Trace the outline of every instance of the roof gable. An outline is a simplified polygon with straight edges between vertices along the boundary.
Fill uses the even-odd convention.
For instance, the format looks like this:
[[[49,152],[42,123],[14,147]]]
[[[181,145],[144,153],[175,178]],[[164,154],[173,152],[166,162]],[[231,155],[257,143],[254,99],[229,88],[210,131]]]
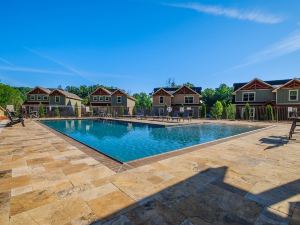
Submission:
[[[173,94],[200,94],[198,93],[187,86],[183,86],[181,87],[174,92]]]
[[[154,94],[153,92],[153,96],[172,96],[172,94],[167,91],[163,88],[158,89]]]
[[[125,96],[130,99],[134,101],[137,100],[135,98],[129,95],[125,92],[119,89],[116,90],[110,95],[115,96]]]
[[[50,96],[57,96],[55,95],[65,96],[65,97],[77,100],[83,100],[80,97],[75,94],[65,91],[58,89],[53,90],[50,94]]]
[[[27,93],[28,94],[47,94],[47,95],[51,93],[51,91],[49,89],[40,87],[35,87],[35,88]]]
[[[300,80],[296,78],[294,79],[293,79],[282,85],[275,89],[274,92],[275,92],[279,89],[285,89],[283,88],[290,89],[295,89],[300,88]]]
[[[106,89],[102,87],[98,87],[91,95],[111,95],[112,93]]]
[[[244,90],[248,90],[265,89],[273,89],[273,86],[270,84],[259,79],[256,78],[254,79],[249,82],[244,84],[245,85],[240,85],[240,87],[235,90],[234,93],[234,95],[237,91]],[[236,85],[235,83],[234,85]]]

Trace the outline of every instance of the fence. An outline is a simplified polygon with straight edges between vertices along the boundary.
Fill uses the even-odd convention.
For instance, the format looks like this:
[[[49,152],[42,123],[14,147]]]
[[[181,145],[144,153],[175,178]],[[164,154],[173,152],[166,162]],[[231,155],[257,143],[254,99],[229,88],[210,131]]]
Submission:
[[[269,120],[282,121],[291,120],[289,119],[295,116],[300,116],[300,106],[250,106],[249,111],[250,112],[246,112],[246,107],[244,106],[237,106],[236,109],[236,119],[240,119],[261,120]]]
[[[34,117],[75,117],[98,116],[111,116],[113,117],[127,115],[132,115],[132,109],[125,107],[120,106],[116,107],[108,106],[102,107],[104,106],[81,106],[75,107],[77,106],[54,105],[48,106],[50,105],[42,105],[44,106],[36,105],[27,105],[22,107],[22,112],[25,118]]]

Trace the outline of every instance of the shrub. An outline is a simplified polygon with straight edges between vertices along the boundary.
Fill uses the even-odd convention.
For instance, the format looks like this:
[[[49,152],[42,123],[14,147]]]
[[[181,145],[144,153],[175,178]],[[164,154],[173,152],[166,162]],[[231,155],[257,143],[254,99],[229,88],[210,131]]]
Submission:
[[[60,111],[58,107],[56,107],[54,112],[55,116],[56,117],[60,117]]]
[[[266,108],[266,119],[269,120],[273,121],[274,119],[273,107],[271,105],[267,105]]]
[[[223,111],[223,106],[221,102],[219,101],[217,101],[213,106],[211,109],[211,116],[216,119],[220,119],[222,115]]]
[[[204,104],[203,103],[200,107],[200,117],[202,118],[206,118],[206,105]]]
[[[250,106],[248,102],[245,106],[244,110],[243,117],[245,120],[249,120],[250,116]]]
[[[229,119],[234,120],[235,118],[236,113],[236,109],[235,105],[231,104],[228,104],[225,109],[225,113],[226,119]]]
[[[39,106],[39,111],[38,109],[39,115],[39,117],[45,117],[45,109],[43,105],[43,104],[40,103]]]

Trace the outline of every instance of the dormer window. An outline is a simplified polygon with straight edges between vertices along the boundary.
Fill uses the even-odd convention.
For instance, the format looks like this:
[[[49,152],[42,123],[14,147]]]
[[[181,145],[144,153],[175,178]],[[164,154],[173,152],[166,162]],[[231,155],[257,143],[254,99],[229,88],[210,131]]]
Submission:
[[[298,101],[298,90],[289,90],[289,101]]]
[[[243,95],[243,101],[246,102],[251,102],[255,101],[255,93],[253,92],[244,92]]]
[[[159,96],[159,103],[162,104],[164,103],[164,96]]]

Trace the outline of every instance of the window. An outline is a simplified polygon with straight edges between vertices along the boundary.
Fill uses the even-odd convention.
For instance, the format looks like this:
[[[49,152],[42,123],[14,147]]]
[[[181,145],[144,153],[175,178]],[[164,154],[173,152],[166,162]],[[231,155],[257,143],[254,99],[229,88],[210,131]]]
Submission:
[[[60,96],[55,96],[55,103],[59,103],[60,101]]]
[[[104,97],[102,96],[100,96],[99,99],[99,101],[102,101],[100,102],[104,101]]]
[[[289,101],[298,101],[298,90],[289,90]]]
[[[184,100],[185,104],[193,104],[194,102],[194,97],[192,96],[185,96],[185,98],[184,99],[186,100]]]
[[[98,101],[98,96],[93,96],[93,101]]]
[[[255,93],[253,92],[244,92],[243,95],[243,101],[246,102],[251,101],[255,101]]]
[[[122,96],[117,96],[117,103],[121,103],[122,101]]]
[[[110,101],[110,97],[108,96],[106,96],[105,99],[106,102]]]
[[[48,96],[43,96],[43,100],[48,100]]]
[[[35,95],[30,95],[30,100],[35,100]]]
[[[42,96],[41,95],[37,95],[37,100],[42,100]]]
[[[160,96],[159,99],[159,103],[162,104],[164,103],[164,96]]]

